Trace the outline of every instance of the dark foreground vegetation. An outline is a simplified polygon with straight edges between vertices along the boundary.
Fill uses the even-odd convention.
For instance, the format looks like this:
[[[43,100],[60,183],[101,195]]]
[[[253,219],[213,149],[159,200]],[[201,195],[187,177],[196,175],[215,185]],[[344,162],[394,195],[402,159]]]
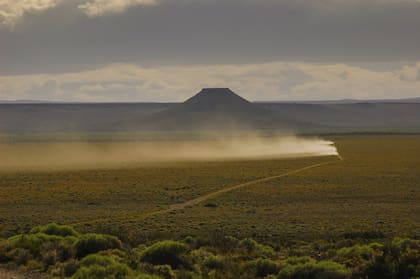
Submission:
[[[151,243],[146,243],[133,247],[121,242],[117,237],[111,235],[88,233],[82,234],[71,227],[53,223],[33,228],[27,233],[13,236],[0,241],[0,260],[3,266],[8,268],[35,271],[57,278],[229,278],[277,278],[316,279],[377,278],[385,279],[390,278],[418,278],[420,274],[420,241],[407,238],[396,238],[381,243],[361,238],[364,234],[352,233],[333,243],[322,241],[290,247],[280,245],[276,248],[256,242],[252,238],[239,239],[229,236],[214,236],[206,239],[202,238],[187,237],[179,241],[167,240]],[[371,238],[375,234],[366,234]]]

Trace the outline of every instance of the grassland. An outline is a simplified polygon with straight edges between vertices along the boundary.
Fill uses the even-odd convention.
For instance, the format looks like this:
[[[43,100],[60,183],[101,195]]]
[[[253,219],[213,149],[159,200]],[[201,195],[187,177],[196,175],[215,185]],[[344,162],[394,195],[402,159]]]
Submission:
[[[339,239],[352,234],[373,233],[374,237],[385,238],[404,236],[419,239],[420,225],[420,136],[401,136],[332,136],[344,160],[333,157],[255,161],[181,163],[149,166],[132,166],[116,169],[105,169],[70,171],[4,171],[0,173],[0,231],[4,237],[27,231],[36,225],[54,222],[74,225],[79,231],[100,232],[113,234],[130,243],[136,244],[158,239],[180,239],[186,236],[231,235],[239,238],[252,237],[262,242],[276,246],[297,244],[306,241]],[[288,172],[308,166],[331,161],[333,163],[286,176],[252,185],[214,196],[204,202],[174,210],[165,211],[168,207],[235,185]],[[147,215],[160,210],[161,214]]]

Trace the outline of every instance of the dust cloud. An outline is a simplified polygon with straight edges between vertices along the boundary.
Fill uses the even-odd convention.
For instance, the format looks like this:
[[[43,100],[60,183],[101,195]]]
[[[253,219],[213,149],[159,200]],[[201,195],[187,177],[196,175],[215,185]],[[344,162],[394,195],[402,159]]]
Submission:
[[[79,142],[26,142],[0,143],[0,171],[17,170],[62,170],[108,168],[116,168],[174,162],[197,161],[246,160],[255,160],[288,158],[339,155],[333,142],[321,139],[290,136],[272,136],[268,137],[254,136],[243,136],[220,139],[196,140],[184,140],[132,141]]]

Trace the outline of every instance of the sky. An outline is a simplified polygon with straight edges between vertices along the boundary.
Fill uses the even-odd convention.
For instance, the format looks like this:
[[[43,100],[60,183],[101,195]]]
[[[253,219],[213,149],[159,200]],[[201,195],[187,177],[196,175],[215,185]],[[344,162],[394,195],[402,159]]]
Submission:
[[[253,101],[286,100],[383,99],[420,97],[420,0],[0,0],[0,100],[36,100],[59,101],[114,102],[174,102],[183,101],[204,87],[229,87],[237,93]]]

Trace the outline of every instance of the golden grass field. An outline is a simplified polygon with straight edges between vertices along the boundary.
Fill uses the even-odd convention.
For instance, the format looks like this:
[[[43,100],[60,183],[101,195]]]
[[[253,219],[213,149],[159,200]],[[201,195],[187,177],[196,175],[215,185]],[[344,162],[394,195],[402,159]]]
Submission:
[[[335,239],[352,232],[380,232],[387,238],[398,236],[419,237],[420,227],[420,136],[385,136],[337,136],[329,138],[335,142],[343,161],[335,156],[271,160],[266,160],[170,163],[150,165],[130,165],[125,167],[88,170],[23,171],[7,170],[0,171],[0,232],[4,237],[25,231],[34,226],[54,222],[73,225],[81,231],[93,231],[111,233],[132,244],[156,239],[179,238],[189,235],[197,236],[212,234],[232,235],[241,238],[250,236],[263,242],[278,243],[291,243],[324,239]],[[332,163],[318,166],[288,175],[249,185],[211,196],[202,201],[177,207],[177,205],[229,187],[271,176],[276,176],[326,162]]]

